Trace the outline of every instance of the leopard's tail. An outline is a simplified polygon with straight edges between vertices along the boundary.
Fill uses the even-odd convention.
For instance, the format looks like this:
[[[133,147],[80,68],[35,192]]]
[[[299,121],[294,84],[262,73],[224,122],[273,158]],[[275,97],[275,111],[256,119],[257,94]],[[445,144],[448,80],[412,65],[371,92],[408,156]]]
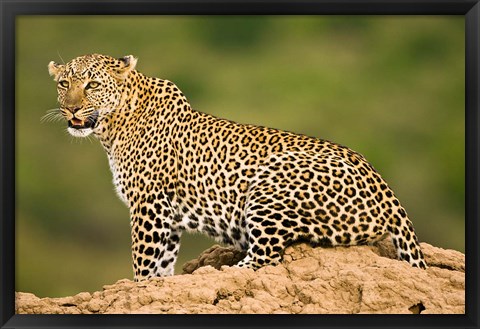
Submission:
[[[396,249],[398,258],[407,261],[414,267],[418,267],[424,269],[428,268],[427,267],[425,260],[411,221],[410,221],[404,208],[399,205],[398,211],[393,213],[387,225],[387,229],[391,235],[393,243]]]

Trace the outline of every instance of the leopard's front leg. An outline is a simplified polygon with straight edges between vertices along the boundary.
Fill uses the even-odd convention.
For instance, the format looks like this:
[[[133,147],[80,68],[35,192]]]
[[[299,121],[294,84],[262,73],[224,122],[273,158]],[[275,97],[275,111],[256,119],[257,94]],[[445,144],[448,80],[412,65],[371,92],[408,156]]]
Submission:
[[[134,277],[134,281],[141,281],[157,276],[170,276],[174,274],[174,267],[180,246],[181,231],[172,227],[173,212],[166,211],[161,205],[161,202],[150,203],[140,203],[130,211],[131,217],[132,254]]]

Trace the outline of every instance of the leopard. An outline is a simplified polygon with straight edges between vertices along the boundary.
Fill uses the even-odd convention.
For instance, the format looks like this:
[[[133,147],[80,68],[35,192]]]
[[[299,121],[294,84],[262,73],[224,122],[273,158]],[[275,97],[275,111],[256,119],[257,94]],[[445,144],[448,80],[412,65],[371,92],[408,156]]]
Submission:
[[[94,135],[106,152],[117,195],[129,209],[131,233],[131,247],[134,281],[173,275],[182,232],[200,232],[223,244],[245,252],[246,256],[233,266],[257,270],[268,265],[281,264],[286,247],[298,241],[306,241],[326,247],[369,245],[390,236],[398,259],[420,269],[426,269],[427,265],[411,220],[390,187],[364,156],[345,146],[323,139],[258,125],[238,123],[193,109],[183,92],[171,81],[145,75],[136,70],[137,58],[131,55],[118,58],[99,54],[87,54],[62,64],[51,61],[47,69],[56,83],[59,107],[53,115],[66,122],[68,132],[75,137],[83,138]]]

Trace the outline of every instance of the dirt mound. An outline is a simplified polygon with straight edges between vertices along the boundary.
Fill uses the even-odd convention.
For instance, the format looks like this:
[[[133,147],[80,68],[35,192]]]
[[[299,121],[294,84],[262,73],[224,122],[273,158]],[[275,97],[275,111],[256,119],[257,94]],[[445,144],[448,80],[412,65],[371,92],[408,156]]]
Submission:
[[[395,260],[393,248],[389,242],[383,242],[375,246],[363,246],[343,248],[313,248],[305,243],[286,248],[283,265],[263,267],[257,271],[224,266],[220,265],[235,263],[240,256],[233,249],[214,246],[203,253],[198,259],[185,264],[184,271],[193,273],[164,278],[158,278],[138,283],[125,279],[103,287],[103,291],[91,293],[83,292],[73,296],[61,298],[39,298],[32,294],[17,292],[16,297],[16,313],[23,313],[178,313],[329,313],[419,313],[423,314],[442,313],[465,313],[465,256],[460,252],[437,248],[425,243],[421,243],[429,268],[425,270],[413,268],[407,263]]]

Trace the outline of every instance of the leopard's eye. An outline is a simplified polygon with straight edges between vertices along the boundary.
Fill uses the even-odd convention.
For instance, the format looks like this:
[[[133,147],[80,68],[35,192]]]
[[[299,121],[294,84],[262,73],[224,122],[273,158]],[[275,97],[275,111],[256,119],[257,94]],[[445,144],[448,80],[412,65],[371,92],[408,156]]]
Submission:
[[[58,85],[64,88],[68,88],[69,86],[69,82],[66,80],[62,80],[58,82]]]
[[[95,81],[93,81],[89,82],[86,86],[85,89],[94,89],[99,87],[100,85],[100,83]]]

